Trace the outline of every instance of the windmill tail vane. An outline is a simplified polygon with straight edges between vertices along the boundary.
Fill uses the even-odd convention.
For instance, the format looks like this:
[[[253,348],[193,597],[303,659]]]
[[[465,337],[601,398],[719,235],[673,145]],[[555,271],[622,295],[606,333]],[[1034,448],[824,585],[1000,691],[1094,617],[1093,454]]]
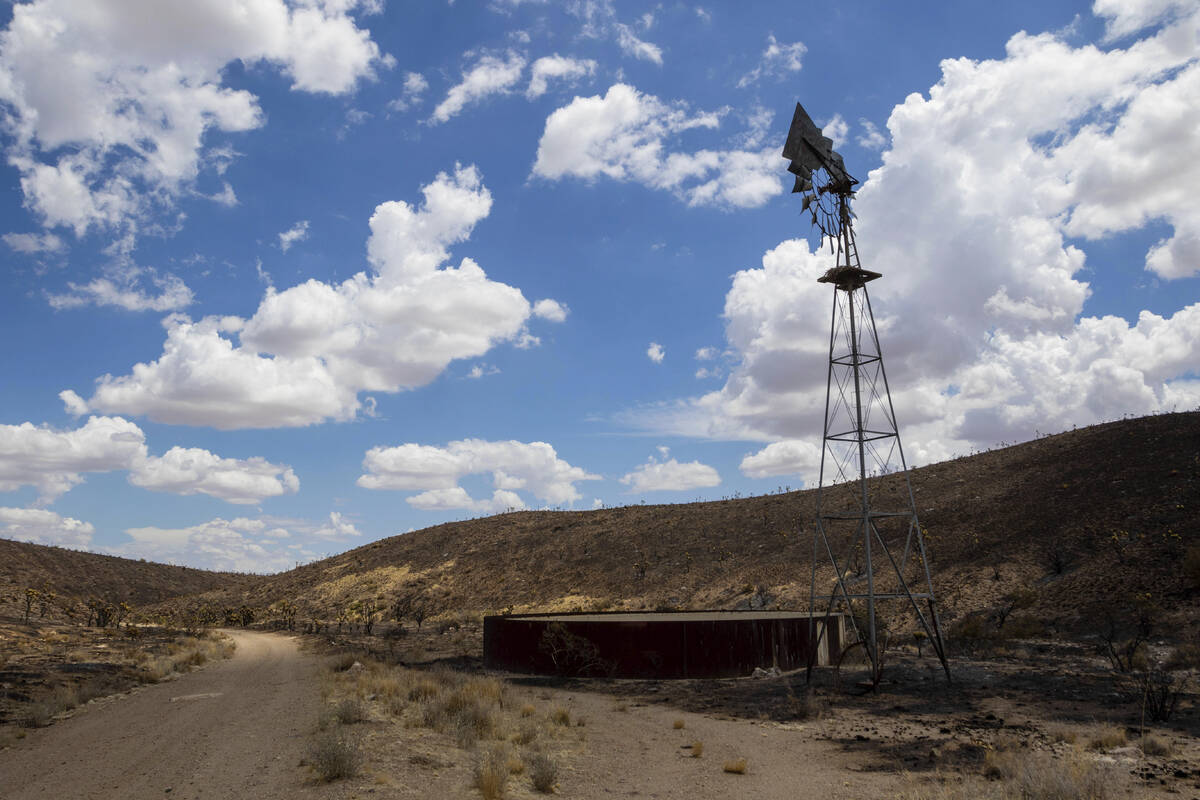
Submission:
[[[804,195],[803,209],[835,250],[837,263],[817,280],[834,286],[820,479],[818,486],[810,596],[810,636],[816,652],[826,627],[816,625],[817,618],[839,609],[847,613],[857,646],[864,648],[871,665],[871,687],[879,683],[887,642],[886,619],[877,613],[880,601],[899,601],[902,613],[931,646],[949,678],[950,672],[936,606],[928,557],[910,483],[867,286],[882,274],[861,268],[848,204],[858,183],[846,170],[843,159],[798,102],[783,152],[796,179],[794,192]],[[818,561],[822,561],[821,580],[831,577],[831,591],[818,593]]]

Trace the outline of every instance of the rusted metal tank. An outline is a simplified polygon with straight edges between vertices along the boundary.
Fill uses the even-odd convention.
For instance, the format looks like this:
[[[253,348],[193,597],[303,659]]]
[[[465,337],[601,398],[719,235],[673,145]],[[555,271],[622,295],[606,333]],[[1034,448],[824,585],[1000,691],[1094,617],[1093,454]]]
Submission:
[[[684,611],[680,612],[622,612],[502,615],[484,617],[484,657],[487,668],[527,673],[642,678],[705,678],[746,676],[756,668],[788,670],[806,667],[811,649],[809,612],[781,611]],[[819,641],[815,664],[829,664],[829,653],[838,653],[844,641],[844,615],[817,616],[813,627]]]

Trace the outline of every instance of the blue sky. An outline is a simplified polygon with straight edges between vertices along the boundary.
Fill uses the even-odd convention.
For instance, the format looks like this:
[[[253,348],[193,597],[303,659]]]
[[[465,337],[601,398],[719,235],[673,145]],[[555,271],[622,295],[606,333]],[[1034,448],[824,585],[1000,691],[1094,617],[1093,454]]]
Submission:
[[[816,482],[829,320],[828,287],[814,282],[830,263],[800,212],[779,152],[797,99],[823,127],[862,184],[855,206],[862,263],[885,274],[871,289],[906,452],[917,465],[1102,419],[1200,407],[1200,106],[1200,4],[1179,0],[910,4],[538,2],[534,1],[212,0],[147,4],[37,0],[0,6],[0,118],[4,349],[0,350],[0,536],[213,568],[273,571],[396,533],[513,508],[573,508],[712,499]]]

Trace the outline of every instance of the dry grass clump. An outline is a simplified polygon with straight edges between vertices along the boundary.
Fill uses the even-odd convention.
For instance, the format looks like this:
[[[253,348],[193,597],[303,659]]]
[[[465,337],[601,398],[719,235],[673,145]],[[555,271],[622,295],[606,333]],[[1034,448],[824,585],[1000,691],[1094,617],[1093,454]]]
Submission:
[[[452,728],[458,745],[464,749],[469,749],[481,740],[496,738],[501,726],[497,708],[477,699],[456,710],[452,718]]]
[[[310,748],[307,760],[322,781],[328,782],[357,775],[361,764],[361,750],[357,738],[341,726],[331,726],[318,732]]]
[[[700,758],[703,753],[704,746],[702,741],[696,740],[691,745],[691,758]]]
[[[408,699],[411,701],[419,701],[435,697],[440,693],[441,687],[438,683],[431,679],[427,678],[418,678],[410,683],[408,691]]]
[[[1171,756],[1174,752],[1174,746],[1169,740],[1150,734],[1144,734],[1139,741],[1140,748],[1145,755],[1150,756]]]
[[[408,696],[417,698],[414,702],[421,725],[443,733],[452,733],[460,747],[468,750],[481,740],[506,738],[500,712],[503,706],[503,686],[498,680],[491,678],[477,678],[460,680],[455,676],[432,692],[430,684],[415,684]]]
[[[1047,730],[1047,735],[1051,742],[1061,742],[1070,744],[1074,744],[1077,740],[1078,736],[1076,731],[1065,725],[1052,725]]]
[[[177,672],[182,673],[206,663],[231,657],[236,649],[236,644],[231,640],[218,634],[212,634],[204,637],[186,636],[178,637],[167,646],[165,654],[152,657],[148,655],[137,659],[143,666],[143,678],[149,682],[158,682]]]
[[[508,752],[503,747],[492,747],[477,753],[473,773],[475,787],[479,789],[485,800],[498,800],[504,796],[510,773]]]
[[[820,716],[820,711],[810,692],[804,691],[798,695],[789,688],[787,699],[787,707],[791,716],[796,719],[807,719]]]
[[[1126,729],[1114,726],[1108,726],[1103,728],[1090,738],[1089,743],[1089,747],[1094,750],[1106,750],[1124,746],[1128,742]]]
[[[359,660],[353,652],[342,652],[334,655],[327,659],[325,666],[330,672],[344,672],[354,665]]]
[[[512,776],[527,775],[537,792],[553,792],[560,773],[550,743],[566,735],[573,720],[567,708],[557,707],[547,713],[531,703],[509,701],[509,686],[496,678],[470,675],[448,669],[423,671],[391,666],[360,656],[356,667],[349,658],[329,659],[322,689],[327,708],[320,721],[321,732],[310,763],[326,781],[342,775],[334,755],[346,753],[336,745],[347,741],[345,727],[363,719],[393,721],[409,728],[426,728],[448,738],[449,751],[461,753],[471,765],[471,786],[485,798],[503,798],[512,788]],[[318,753],[323,759],[318,767]]]
[[[744,757],[727,760],[723,763],[723,771],[732,774],[745,774],[748,767],[748,760]]]
[[[34,701],[30,705],[21,721],[24,727],[33,728],[45,727],[51,724],[55,716],[78,706],[80,702],[77,690],[72,686],[59,686],[50,696]]]
[[[558,764],[551,756],[544,752],[536,752],[529,759],[529,769],[531,781],[535,790],[542,793],[552,793],[557,783],[558,777]]]
[[[540,731],[539,725],[531,721],[526,720],[519,725],[516,732],[512,734],[512,741],[517,744],[522,746],[526,746],[532,743],[538,738]]]
[[[1113,768],[1103,765],[1078,752],[1059,760],[1047,753],[1012,750],[997,750],[987,753],[985,774],[1003,781],[1003,795],[1034,800],[1110,800],[1124,795]]]
[[[685,721],[682,719],[676,719],[673,723],[673,729],[680,730],[684,729],[685,725]]]

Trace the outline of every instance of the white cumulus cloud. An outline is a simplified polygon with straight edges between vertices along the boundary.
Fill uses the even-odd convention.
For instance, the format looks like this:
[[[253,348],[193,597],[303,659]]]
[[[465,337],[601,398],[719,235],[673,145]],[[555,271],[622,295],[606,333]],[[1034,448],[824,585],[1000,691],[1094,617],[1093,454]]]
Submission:
[[[749,477],[756,478],[795,474],[803,476],[807,482],[812,483],[819,472],[821,456],[821,447],[814,441],[802,440],[788,440],[771,443],[756,453],[745,456],[740,463],[740,471]]]
[[[728,150],[668,151],[668,146],[688,130],[719,128],[721,113],[690,114],[682,104],[667,104],[626,84],[613,84],[604,96],[579,97],[550,114],[539,142],[533,174],[552,180],[574,177],[592,181],[601,177],[622,181],[634,181],[650,188],[669,191],[690,205],[713,205],[723,207],[758,207],[782,192],[778,170],[779,154],[777,145],[755,150]]]
[[[803,58],[808,49],[802,42],[786,43],[779,42],[773,34],[768,36],[767,45],[761,55],[758,65],[739,79],[737,86],[741,88],[754,84],[765,76],[781,79],[792,73],[799,72],[803,66]]]
[[[857,144],[865,149],[874,150],[882,150],[886,145],[888,141],[887,136],[871,121],[860,117],[859,124],[863,131],[856,139]]]
[[[600,39],[607,38],[614,39],[620,49],[625,55],[662,65],[662,49],[656,45],[643,40],[637,36],[632,27],[619,21],[611,0],[575,0],[566,5],[566,10],[580,19],[582,23],[580,35],[586,38]],[[641,19],[643,29],[647,30],[654,24],[653,13],[645,13]]]
[[[0,537],[46,545],[75,548],[84,548],[89,545],[95,531],[93,525],[74,518],[66,517],[45,509],[0,507]]]
[[[1191,242],[1200,230],[1200,206],[1190,186],[1200,184],[1200,119],[1193,99],[1200,91],[1200,66],[1194,48],[1179,46],[1200,34],[1200,9],[1119,49],[1074,46],[1052,34],[1013,36],[1002,60],[944,60],[942,78],[926,96],[911,94],[889,117],[891,145],[855,200],[858,249],[866,268],[881,265],[884,278],[869,285],[901,430],[910,462],[924,463],[970,450],[1121,416],[1196,407],[1200,400],[1194,365],[1200,362],[1200,304],[1182,296],[1173,312],[1100,317],[1087,314],[1089,242],[1163,220],[1171,233],[1147,252],[1144,266],[1164,280],[1196,274]],[[777,442],[742,462],[747,473],[767,475],[791,462],[805,475],[805,458],[788,455],[794,440],[820,443],[829,341],[830,287],[815,282],[832,261],[802,240],[790,240],[765,253],[761,267],[736,273],[724,307],[728,345],[739,361],[720,390],[641,417],[651,430]]]
[[[160,276],[153,270],[134,267],[118,267],[109,270],[109,276],[96,278],[83,284],[68,281],[68,291],[61,293],[47,293],[47,300],[52,307],[61,310],[91,305],[100,306],[111,306],[130,311],[151,311],[158,312],[173,311],[187,307],[194,301],[194,293],[178,276],[168,274]]]
[[[665,357],[665,350],[662,345],[656,342],[651,342],[646,352],[647,357],[656,364],[661,363]]]
[[[271,463],[260,457],[245,459],[223,458],[201,448],[187,448],[175,446],[159,457],[149,456],[135,463],[129,477],[130,484],[155,491],[168,492],[182,495],[205,494],[235,504],[256,504],[267,498],[298,492],[299,480],[291,468]]]
[[[309,220],[301,220],[296,223],[289,229],[278,234],[279,244],[281,251],[285,253],[296,243],[304,240],[308,238],[309,224]]]
[[[835,114],[833,118],[822,128],[822,133],[831,139],[835,148],[841,148],[846,142],[849,129],[848,123],[842,118],[840,114]]]
[[[568,316],[569,310],[566,305],[552,299],[543,299],[536,302],[533,307],[532,311],[534,315],[552,322],[564,322]]]
[[[39,492],[39,504],[47,504],[83,481],[82,473],[129,469],[145,453],[144,434],[138,426],[124,419],[112,417],[92,417],[79,429],[62,431],[26,422],[19,425],[0,425],[0,491],[14,491],[23,486],[33,486]]]
[[[59,236],[51,233],[36,234],[32,233],[8,233],[0,237],[14,251],[26,254],[62,252],[65,248],[65,244]]]
[[[223,458],[204,449],[173,447],[161,456],[149,455],[143,431],[135,424],[122,418],[92,416],[79,429],[59,430],[26,422],[20,425],[0,425],[0,491],[14,491],[23,486],[33,486],[39,491],[39,504],[47,504],[83,481],[83,474],[126,470],[131,484],[152,490],[183,495],[206,494],[232,503],[253,504],[268,498],[297,491],[300,483],[290,467],[273,464],[260,457],[245,459]]]
[[[127,376],[102,376],[86,405],[93,410],[144,416],[173,424],[208,425],[223,429],[304,426],[330,419],[348,420],[361,411],[360,392],[394,392],[426,385],[444,371],[452,360],[479,357],[502,341],[529,347],[537,341],[524,327],[535,311],[519,289],[490,279],[474,260],[464,257],[457,267],[447,264],[449,247],[466,239],[478,221],[488,216],[493,201],[474,166],[458,167],[452,175],[443,173],[422,189],[424,201],[419,208],[399,200],[380,204],[371,217],[367,253],[372,273],[360,272],[338,285],[312,280],[279,292],[270,287],[252,318],[214,317],[194,321],[176,314],[165,321],[167,336],[162,355],[154,362],[136,364]]]
[[[590,59],[576,59],[555,54],[539,58],[533,62],[530,72],[530,82],[526,91],[526,98],[531,99],[539,97],[546,93],[551,79],[573,83],[580,78],[595,74],[596,62]]]
[[[435,107],[430,119],[430,123],[444,123],[462,111],[464,107],[494,94],[507,94],[520,79],[526,63],[525,58],[515,51],[509,51],[504,58],[490,54],[482,55],[474,65],[463,73],[461,82],[452,87],[443,101]]]
[[[321,537],[334,539],[356,537],[361,536],[361,533],[355,525],[344,517],[340,512],[330,512],[328,521],[313,531],[313,535]]]
[[[1,124],[8,138],[7,160],[19,172],[25,204],[49,227],[68,227],[80,236],[93,227],[135,233],[140,219],[171,204],[198,177],[214,134],[250,130],[264,123],[257,96],[224,85],[223,69],[232,62],[271,64],[289,76],[295,90],[342,95],[390,61],[351,17],[355,1],[287,3],[282,0],[251,0],[244,2],[137,3],[120,0],[37,0],[13,5],[10,25],[0,36],[0,102],[8,107]]]
[[[309,560],[313,553],[281,546],[278,532],[269,531],[261,520],[245,518],[226,519],[218,517],[206,522],[181,528],[167,528],[152,526],[128,528],[124,532],[130,539],[125,543],[104,549],[110,554],[132,558],[143,558],[162,563],[183,563],[211,570],[268,573],[290,568],[299,560]]]
[[[527,492],[547,504],[562,505],[575,503],[581,496],[574,483],[600,478],[560,459],[552,446],[544,442],[494,441],[470,439],[451,442],[445,447],[409,443],[393,447],[375,447],[367,452],[363,464],[364,474],[356,481],[363,489],[424,490],[406,500],[414,507],[431,510],[463,509],[492,513],[510,508],[524,508],[525,503],[517,492]],[[459,483],[463,477],[477,474],[490,474],[495,490],[491,499],[473,499]]]
[[[640,39],[629,25],[617,22],[614,26],[618,45],[625,54],[640,59],[650,61],[659,65],[663,64],[662,49],[653,43]]]
[[[674,457],[661,462],[652,457],[648,461],[621,478],[620,482],[629,487],[629,493],[636,493],[654,491],[679,491],[718,486],[721,481],[719,474],[714,468],[696,461],[680,463]]]
[[[404,78],[401,96],[388,103],[388,108],[399,112],[403,112],[421,103],[424,93],[429,87],[427,79],[419,73],[409,71]]]

